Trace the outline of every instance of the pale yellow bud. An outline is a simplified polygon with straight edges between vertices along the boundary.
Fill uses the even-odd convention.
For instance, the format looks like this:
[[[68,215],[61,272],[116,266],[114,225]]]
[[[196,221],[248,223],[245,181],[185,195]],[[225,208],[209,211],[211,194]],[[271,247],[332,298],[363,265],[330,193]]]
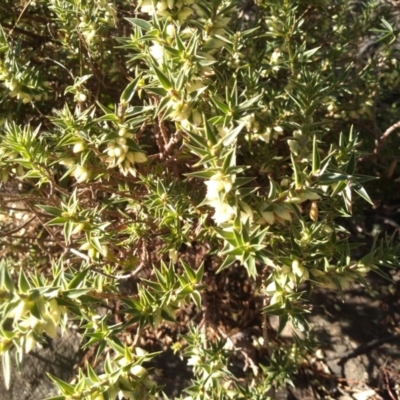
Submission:
[[[72,233],[72,235],[78,234],[84,229],[85,225],[84,223],[77,223],[79,224],[75,224],[75,226],[71,233]]]
[[[25,348],[25,352],[28,353],[35,347],[36,343],[36,341],[34,337],[33,331],[29,331],[25,338],[25,344],[24,342]]]
[[[95,259],[97,255],[97,251],[93,248],[91,248],[90,250],[89,248],[88,255],[91,259]]]
[[[84,150],[85,150],[87,146],[86,147],[86,143],[82,142],[80,142],[75,144],[72,150],[75,153],[79,153]]]
[[[147,355],[145,354],[149,354],[147,353],[149,352],[144,349],[140,347],[135,347],[135,352],[137,356],[141,357]]]
[[[147,374],[147,370],[143,367],[139,365],[136,365],[132,367],[130,371],[132,375],[134,375],[138,377],[141,377]]]
[[[118,132],[118,134],[120,137],[124,137],[126,135],[127,131],[126,127],[121,127]]]
[[[156,7],[158,11],[165,11],[168,7],[167,1],[163,0],[157,3]]]
[[[172,262],[175,263],[178,261],[178,252],[174,249],[170,249],[169,252],[169,257]]]
[[[82,93],[79,93],[77,97],[77,100],[80,102],[82,102],[86,101],[87,97],[86,94]],[[90,42],[95,34],[95,32],[93,29],[86,37],[87,41]]]
[[[113,149],[114,156],[116,157],[120,157],[123,153],[123,151],[121,147],[117,146]]]
[[[81,183],[86,181],[90,178],[92,171],[84,166],[78,166],[75,168],[74,175],[75,177],[78,182]]]
[[[49,312],[52,318],[56,324],[60,321],[61,312],[61,308],[59,307],[58,303],[55,299],[51,299],[49,303]]]
[[[65,166],[69,168],[75,165],[75,160],[72,158],[65,158],[61,160],[60,159],[59,164],[60,164]]]
[[[196,126],[200,126],[202,124],[203,120],[202,121],[202,116],[199,111],[195,110],[193,110],[192,113],[192,120],[194,125]]]
[[[175,37],[176,29],[174,24],[169,24],[166,29],[166,32],[168,36],[172,38]]]
[[[310,208],[310,213],[309,213],[311,220],[316,221],[318,220],[319,212],[318,207],[318,203],[315,201],[313,201]]]
[[[54,339],[57,337],[57,326],[55,322],[52,317],[48,314],[44,314],[43,317],[44,321],[45,319],[45,324],[43,324],[43,328],[47,335]]]
[[[292,270],[294,274],[301,278],[308,279],[309,277],[309,273],[307,269],[297,260],[294,260],[292,263]]]
[[[138,163],[143,163],[147,161],[147,158],[145,154],[141,152],[133,152],[135,162]]]
[[[80,246],[80,250],[88,250],[92,249],[92,245],[88,242],[85,243]]]
[[[126,145],[126,138],[124,137],[119,137],[117,140],[118,145],[122,146],[125,145]]]
[[[109,149],[108,149],[107,153],[108,157],[112,158],[115,157],[115,151],[113,150],[116,150],[111,148]]]

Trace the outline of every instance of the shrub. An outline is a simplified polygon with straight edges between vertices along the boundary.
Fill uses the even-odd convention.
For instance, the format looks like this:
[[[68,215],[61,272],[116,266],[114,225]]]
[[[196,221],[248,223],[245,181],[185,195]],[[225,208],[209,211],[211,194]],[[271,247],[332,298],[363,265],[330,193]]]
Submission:
[[[10,380],[11,355],[15,353],[18,364],[33,347],[69,329],[69,321],[77,321],[83,336],[83,348],[95,348],[96,357],[105,357],[102,372],[87,365],[70,384],[52,376],[61,393],[57,399],[152,399],[162,392],[150,373],[147,362],[158,355],[142,349],[140,339],[147,331],[160,332],[168,323],[174,331],[193,318],[171,347],[186,358],[194,373],[193,382],[181,399],[265,399],[272,389],[287,384],[312,347],[306,316],[312,306],[311,292],[316,286],[340,292],[356,281],[365,284],[364,276],[370,271],[383,275],[382,266],[396,267],[399,248],[386,237],[359,260],[354,257],[347,233],[336,219],[350,216],[356,197],[372,203],[363,185],[371,178],[358,172],[357,159],[371,150],[380,127],[393,123],[397,103],[380,115],[375,113],[377,99],[383,99],[399,81],[399,66],[395,56],[397,32],[390,23],[390,8],[374,0],[363,6],[344,1],[275,0],[241,4],[230,0],[145,0],[136,6],[127,1],[35,0],[20,9],[6,1],[2,8],[0,37],[1,111],[0,155],[2,228],[0,272],[1,308],[0,350],[7,385]],[[262,332],[251,345],[262,353],[265,361],[259,365],[249,358],[250,372],[241,380],[229,366],[233,357],[241,352],[212,316],[216,278],[227,271],[237,270],[236,279],[244,279],[258,303]],[[302,333],[292,344],[282,345],[268,339],[267,315],[279,316],[279,334],[289,321]],[[235,313],[241,316],[244,306]]]

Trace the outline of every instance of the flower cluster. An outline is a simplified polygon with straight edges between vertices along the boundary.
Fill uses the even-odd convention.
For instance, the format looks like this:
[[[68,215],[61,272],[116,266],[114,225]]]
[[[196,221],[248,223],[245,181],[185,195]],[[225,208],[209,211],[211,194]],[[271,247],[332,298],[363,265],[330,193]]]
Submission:
[[[86,348],[98,347],[102,360],[95,372],[89,362],[72,383],[53,378],[63,399],[155,399],[163,395],[144,366],[154,356],[136,346],[148,343],[145,334],[162,339],[166,349],[172,339],[161,335],[166,324],[176,338],[182,321],[194,321],[173,347],[183,353],[196,378],[185,392],[188,400],[223,398],[265,399],[271,387],[286,385],[311,344],[306,333],[292,346],[267,347],[269,331],[242,348],[224,327],[239,328],[248,302],[233,302],[237,290],[243,300],[251,293],[259,293],[264,306],[256,309],[254,321],[261,321],[261,313],[278,316],[280,331],[288,321],[305,330],[311,290],[316,287],[341,291],[355,281],[364,282],[364,274],[371,270],[384,275],[379,266],[397,267],[400,248],[384,237],[359,261],[339,220],[351,215],[355,195],[372,203],[364,187],[367,178],[356,164],[369,144],[375,147],[367,126],[385,131],[396,114],[398,99],[382,111],[380,104],[400,79],[400,65],[390,47],[397,35],[386,20],[380,28],[370,17],[372,4],[366,4],[362,32],[379,31],[378,54],[349,68],[349,51],[360,44],[357,27],[341,23],[350,20],[345,0],[336,0],[334,11],[327,1],[314,2],[313,7],[296,0],[257,1],[250,7],[234,0],[142,0],[133,16],[130,0],[44,1],[31,1],[16,22],[14,12],[3,14],[0,29],[0,73],[2,101],[0,117],[0,230],[6,232],[0,239],[0,350],[6,386],[10,386],[11,360],[15,352],[19,360],[37,344],[68,328],[68,317],[78,321]],[[206,311],[209,297],[240,309],[218,315],[215,327],[192,316]],[[229,363],[239,354],[253,372],[237,378]],[[261,347],[269,362],[265,368],[252,354]],[[135,277],[132,295],[127,295],[122,281]],[[114,321],[111,304],[118,304],[121,317]],[[395,163],[388,168],[387,177],[395,175]],[[390,153],[392,145],[375,149]],[[212,292],[225,289],[223,299]],[[364,144],[358,140],[357,131],[361,131]],[[55,94],[48,100],[49,86]],[[44,15],[31,22],[31,15]],[[389,137],[396,144],[396,134]]]
[[[150,15],[156,14],[160,16],[170,18],[177,21],[181,24],[194,12],[189,6],[193,4],[195,0],[160,0],[155,2],[151,0],[143,0],[140,4],[140,12]]]
[[[128,145],[128,140],[132,139],[133,135],[127,131],[126,127],[121,127],[118,133],[119,137],[115,140],[111,140],[107,145],[107,149],[104,151],[107,155],[106,161],[110,168],[114,168],[118,166],[123,175],[126,176],[129,174],[136,176],[136,172],[135,163],[144,163],[147,159],[144,153],[136,151],[132,151]]]
[[[23,339],[25,352],[28,353],[34,348],[38,340],[43,333],[44,332],[50,337],[54,339],[57,335],[57,327],[62,317],[66,311],[65,307],[59,306],[57,301],[54,299],[48,300],[42,297],[32,301],[29,297],[23,296],[18,301],[18,303],[8,316],[14,320],[15,329],[21,332],[21,336]],[[32,308],[38,308],[40,311],[40,319],[36,313],[32,312]]]
[[[229,221],[234,218],[236,213],[235,208],[228,204],[226,197],[228,193],[231,191],[234,177],[230,176],[226,176],[222,173],[219,172],[214,175],[208,180],[205,183],[207,187],[206,203],[215,209],[213,218],[218,225]]]

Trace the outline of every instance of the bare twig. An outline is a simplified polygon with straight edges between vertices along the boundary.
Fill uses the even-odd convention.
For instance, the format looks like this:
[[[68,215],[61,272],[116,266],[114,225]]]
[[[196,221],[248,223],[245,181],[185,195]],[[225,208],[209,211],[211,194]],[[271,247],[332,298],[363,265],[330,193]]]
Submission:
[[[16,33],[23,34],[30,37],[43,41],[48,40],[48,38],[38,34],[31,31],[28,31],[22,28],[16,27],[18,26],[13,26],[9,24],[2,22],[2,26],[6,28],[11,29],[10,34],[11,34],[15,31]]]
[[[24,202],[31,212],[35,214],[35,216],[40,222],[43,227],[50,235],[55,242],[63,249],[65,249],[66,246],[57,238],[51,229],[49,229],[49,228],[42,219],[38,212],[34,209],[35,208],[28,203],[29,202]],[[39,199],[42,200],[44,199]]]
[[[73,248],[68,248],[69,251],[74,254],[83,259],[88,263],[90,263],[90,257],[84,254]]]
[[[30,201],[35,202],[46,201],[50,201],[50,199],[38,197],[22,197],[18,195],[12,195],[8,193],[1,193],[0,191],[0,196],[2,197],[6,197],[8,198],[2,201],[13,202],[11,201],[21,202]]]
[[[343,363],[349,359],[357,356],[364,353],[370,349],[382,345],[383,343],[391,341],[400,338],[400,333],[395,333],[388,336],[381,337],[383,338],[374,339],[357,347],[357,348],[344,353],[345,354],[329,357],[324,360],[331,360],[340,359],[340,362]]]
[[[26,10],[30,4],[32,0],[28,0],[26,4],[25,4],[23,9],[18,17],[16,22],[15,22],[14,26],[11,30],[9,34],[10,35],[12,35],[13,31],[16,27]]]
[[[400,373],[392,370],[392,369],[387,368],[382,366],[381,369],[384,369],[387,373],[395,375],[398,377],[400,377]]]
[[[400,128],[400,121],[397,122],[389,127],[380,137],[380,138],[375,141],[375,145],[374,154],[377,154],[380,148],[382,147],[383,143],[391,133],[393,133],[396,129]]]
[[[396,398],[393,394],[390,388],[390,384],[387,372],[385,368],[383,367],[381,367],[381,371],[382,370],[384,375],[385,385],[386,390],[389,395],[391,399],[392,400],[396,400]]]
[[[269,342],[268,337],[268,330],[267,315],[264,311],[264,313],[262,313],[262,323],[263,345],[270,356]],[[261,280],[262,282],[262,286],[265,287],[264,281],[265,282],[266,281],[268,269],[265,267],[262,272]],[[263,305],[264,309],[268,304],[267,297],[264,293],[263,296]]]
[[[169,142],[169,140],[166,127],[165,124],[166,123],[159,118],[159,125],[158,125],[161,135],[161,136],[166,147]]]
[[[165,155],[170,153],[174,145],[178,143],[181,139],[182,137],[182,133],[181,131],[177,131],[174,135],[172,135],[165,147]]]
[[[95,269],[96,272],[108,278],[123,281],[121,280],[126,280],[133,277],[139,273],[145,266],[145,264],[144,263],[140,263],[138,267],[130,273],[122,275],[114,275],[106,273],[105,272],[98,269]],[[71,251],[73,250],[72,248]]]
[[[13,229],[1,233],[1,236],[7,236],[12,235],[12,234],[17,232],[22,229],[26,226],[36,218],[36,215],[35,215],[27,221],[21,225]]]
[[[181,140],[182,136],[182,132],[178,131],[169,138],[168,138],[166,130],[164,125],[160,122],[158,131],[155,135],[157,144],[160,151],[159,153],[148,156],[148,159],[156,159],[165,160],[170,153],[171,153],[173,149],[175,144],[176,144]]]

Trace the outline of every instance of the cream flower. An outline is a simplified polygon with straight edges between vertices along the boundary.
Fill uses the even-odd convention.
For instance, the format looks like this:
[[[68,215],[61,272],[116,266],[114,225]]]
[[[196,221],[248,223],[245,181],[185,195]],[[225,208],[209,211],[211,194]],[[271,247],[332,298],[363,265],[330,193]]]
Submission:
[[[209,204],[214,206],[213,202],[217,204],[220,202],[220,192],[228,193],[232,188],[232,178],[221,173],[217,173],[209,179],[211,180],[205,182],[207,189],[207,193],[206,198]]]
[[[307,269],[297,260],[293,260],[292,265],[292,270],[294,274],[301,278],[305,280],[309,279],[309,273]]]
[[[296,130],[296,131],[293,132],[293,136],[295,139],[292,139],[288,140],[289,147],[293,154],[297,155],[301,152],[302,148],[301,142],[298,140],[294,140],[296,139],[300,139],[303,136],[301,131]]]
[[[143,13],[151,15],[155,12],[152,0],[145,0],[143,1],[142,1],[140,5],[141,5],[140,11]]]
[[[152,57],[160,64],[163,62],[164,54],[164,47],[158,43],[154,43],[153,45],[149,47],[149,50]]]
[[[73,148],[73,153],[77,153],[81,152],[87,148],[86,143],[83,142],[79,142],[75,144]]]
[[[173,110],[171,114],[170,115],[174,121],[178,121],[179,122],[188,119],[191,113],[191,107],[189,103],[182,101],[178,102],[173,102],[172,104]]]
[[[235,215],[235,211],[233,207],[226,203],[220,202],[219,204],[215,204],[214,206],[215,208],[215,212],[213,218],[216,224],[221,224],[229,221],[233,219]]]
[[[91,169],[90,169],[85,166],[81,166],[77,165],[73,173],[73,175],[79,183],[85,182],[86,181],[90,179],[92,173]]]
[[[205,182],[205,183],[207,187],[207,193],[206,197],[210,204],[215,201],[219,201],[219,193],[224,189],[224,185],[222,181],[218,180],[210,180]]]

